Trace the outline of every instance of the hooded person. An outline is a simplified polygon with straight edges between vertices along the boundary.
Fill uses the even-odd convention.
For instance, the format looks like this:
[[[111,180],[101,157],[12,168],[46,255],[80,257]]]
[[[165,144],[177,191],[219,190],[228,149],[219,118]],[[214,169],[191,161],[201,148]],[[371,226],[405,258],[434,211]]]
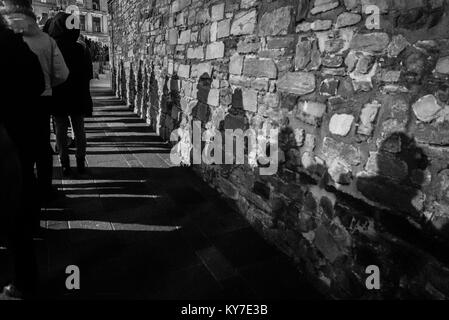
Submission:
[[[37,270],[33,246],[31,211],[33,207],[30,200],[33,175],[32,168],[29,164],[29,150],[28,146],[29,134],[26,129],[35,120],[28,116],[35,107],[33,103],[45,91],[45,79],[38,58],[23,40],[21,35],[16,34],[8,28],[6,22],[0,13],[0,87],[2,91],[2,102],[0,106],[0,202],[1,206],[0,215],[0,232],[6,234],[8,241],[8,245],[14,264],[14,279],[10,279],[12,284],[6,287],[2,296],[11,297],[23,297],[27,295],[32,295],[36,288]]]
[[[66,13],[60,12],[52,19],[48,29],[49,35],[55,39],[61,51],[65,61],[69,69],[70,74],[66,82],[59,86],[55,87],[53,92],[57,106],[55,110],[56,136],[59,155],[64,175],[67,176],[71,174],[70,162],[67,141],[67,134],[68,128],[71,123],[75,138],[76,150],[76,161],[79,174],[85,172],[86,138],[84,123],[84,118],[92,115],[92,111],[93,107],[89,84],[92,77],[92,65],[91,60],[87,57],[84,46],[78,42],[80,34],[80,29],[69,23],[73,16]]]
[[[2,12],[7,19],[12,29],[17,33],[22,34],[24,40],[39,59],[40,63],[45,79],[45,90],[41,97],[34,102],[36,106],[32,116],[34,119],[33,125],[31,129],[36,143],[29,146],[33,151],[33,166],[36,164],[40,199],[49,199],[55,195],[52,186],[52,176],[53,167],[52,150],[50,142],[50,114],[53,108],[52,88],[64,83],[68,79],[69,71],[55,40],[39,29],[36,17],[31,6],[31,0],[6,0]]]

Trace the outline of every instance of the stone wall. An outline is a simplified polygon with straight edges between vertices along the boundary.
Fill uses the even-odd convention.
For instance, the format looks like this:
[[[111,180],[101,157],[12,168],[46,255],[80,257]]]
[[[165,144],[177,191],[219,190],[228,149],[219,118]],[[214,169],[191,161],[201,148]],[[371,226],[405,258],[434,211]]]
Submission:
[[[229,129],[279,129],[279,169],[277,175],[263,176],[255,165],[193,165],[195,170],[214,187],[266,237],[294,259],[302,270],[324,291],[337,298],[441,298],[449,296],[448,242],[449,227],[449,3],[445,0],[210,0],[110,0],[109,5],[113,58],[114,90],[164,139],[169,140],[172,132],[178,129],[181,142],[176,149],[185,163],[191,163],[192,121],[201,121],[202,129],[214,132]],[[381,274],[381,289],[369,291],[365,286],[366,268],[371,265],[379,266]]]

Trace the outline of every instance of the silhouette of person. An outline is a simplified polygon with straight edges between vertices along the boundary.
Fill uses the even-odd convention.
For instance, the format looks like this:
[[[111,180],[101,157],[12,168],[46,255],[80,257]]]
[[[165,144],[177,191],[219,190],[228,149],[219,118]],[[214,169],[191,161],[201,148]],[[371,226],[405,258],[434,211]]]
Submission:
[[[371,171],[369,177],[362,177],[357,180],[357,187],[367,199],[386,205],[396,210],[410,214],[415,217],[419,218],[422,204],[419,198],[420,190],[425,180],[425,171],[429,164],[428,158],[420,147],[418,147],[414,139],[406,134],[401,132],[397,132],[388,136],[382,143],[376,156],[370,158],[376,161],[369,160],[368,166],[368,170]]]

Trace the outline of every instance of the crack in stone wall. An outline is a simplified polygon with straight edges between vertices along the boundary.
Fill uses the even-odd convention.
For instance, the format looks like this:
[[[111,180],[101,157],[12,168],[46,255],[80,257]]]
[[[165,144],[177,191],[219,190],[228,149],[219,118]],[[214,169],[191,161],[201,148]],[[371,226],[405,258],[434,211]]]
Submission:
[[[259,129],[268,125],[279,129],[279,173],[273,176],[261,176],[256,168],[245,165],[195,165],[194,169],[213,186],[263,234],[296,261],[303,271],[307,272],[320,288],[336,297],[367,298],[447,297],[449,293],[448,247],[449,227],[449,3],[445,0],[282,0],[276,1],[258,0],[201,1],[195,0],[110,0],[109,4],[115,92],[159,134],[168,141],[173,130],[182,129],[180,157],[190,161],[192,121],[201,121],[204,130]],[[376,264],[381,270],[382,286],[380,291],[368,291],[365,286],[365,268]]]

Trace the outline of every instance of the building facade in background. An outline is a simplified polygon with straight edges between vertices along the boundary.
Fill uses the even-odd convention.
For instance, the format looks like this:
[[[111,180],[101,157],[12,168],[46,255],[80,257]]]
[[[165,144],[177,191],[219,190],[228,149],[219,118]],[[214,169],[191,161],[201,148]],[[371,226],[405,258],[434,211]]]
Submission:
[[[80,26],[82,34],[91,40],[100,42],[109,45],[108,26],[108,11],[107,0],[33,0],[33,7],[38,19],[40,25],[44,25],[47,19],[59,11],[65,11],[69,5],[76,5],[80,10]]]

